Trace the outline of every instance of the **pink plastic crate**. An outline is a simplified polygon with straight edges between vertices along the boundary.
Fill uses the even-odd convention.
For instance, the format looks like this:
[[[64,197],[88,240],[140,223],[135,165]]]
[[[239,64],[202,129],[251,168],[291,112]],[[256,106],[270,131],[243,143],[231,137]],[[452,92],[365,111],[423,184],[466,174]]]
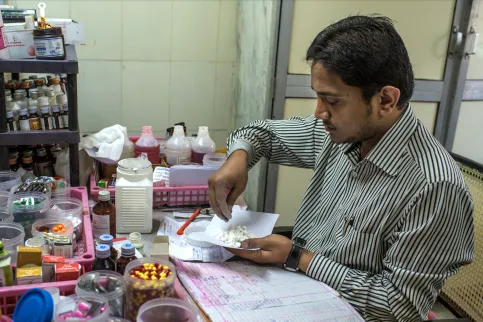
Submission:
[[[26,285],[7,287],[0,287],[0,306],[2,313],[10,317],[13,315],[14,309],[21,296],[30,289],[35,288],[40,288],[42,289],[54,287],[59,288],[61,296],[67,296],[75,294],[76,280],[69,281]],[[178,280],[175,280],[175,296],[178,298],[189,302],[189,300],[186,296],[186,292]]]
[[[208,186],[187,186],[185,187],[153,187],[153,207],[177,206],[190,205],[200,205],[209,204],[209,190]],[[115,199],[115,188],[102,188],[97,186],[94,175],[91,172],[90,179],[90,192],[94,200],[98,200],[98,194],[100,190],[108,190],[110,193],[112,201]]]

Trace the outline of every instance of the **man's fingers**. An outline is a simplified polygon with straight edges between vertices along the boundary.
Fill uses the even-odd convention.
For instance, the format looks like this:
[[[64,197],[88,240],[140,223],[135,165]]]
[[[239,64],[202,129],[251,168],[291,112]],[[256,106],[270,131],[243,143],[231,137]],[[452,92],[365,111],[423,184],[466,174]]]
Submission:
[[[264,249],[265,242],[265,238],[251,238],[246,240],[241,243],[241,247],[246,249],[250,249],[259,248]]]
[[[245,259],[251,260],[251,261],[259,263],[263,263],[266,261],[263,255],[263,251],[262,249],[254,250],[238,249],[232,248],[228,248],[226,249],[235,255]]]
[[[213,210],[219,218],[225,221],[228,221],[228,218],[225,217],[219,206],[218,201],[216,197],[215,185],[211,185],[210,183],[209,188],[209,198],[210,204]]]
[[[227,201],[226,189],[223,186],[217,185],[215,187],[215,193],[214,193],[216,200],[217,205],[219,208],[221,214],[228,220],[232,217],[230,209],[228,208]]]
[[[236,201],[239,196],[243,193],[243,189],[242,189],[237,185],[235,185],[228,195],[227,200],[227,204],[230,209],[232,208]]]

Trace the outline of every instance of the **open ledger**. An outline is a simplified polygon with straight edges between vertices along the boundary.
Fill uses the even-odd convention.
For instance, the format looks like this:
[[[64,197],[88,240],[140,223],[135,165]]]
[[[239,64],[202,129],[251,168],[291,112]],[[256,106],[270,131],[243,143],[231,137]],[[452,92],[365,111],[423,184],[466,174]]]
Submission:
[[[178,276],[182,283],[199,306],[213,322],[224,321],[263,321],[278,322],[299,321],[303,322],[320,321],[364,321],[356,311],[340,297],[337,292],[323,283],[312,279],[302,274],[293,273],[277,267],[269,266],[262,266],[242,261],[238,261],[223,263],[206,263],[184,262],[177,259],[176,264]]]

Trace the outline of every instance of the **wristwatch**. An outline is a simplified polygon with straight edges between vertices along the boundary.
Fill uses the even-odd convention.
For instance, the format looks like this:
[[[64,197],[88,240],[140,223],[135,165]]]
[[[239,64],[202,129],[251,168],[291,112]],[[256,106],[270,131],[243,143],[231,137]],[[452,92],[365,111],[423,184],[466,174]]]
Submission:
[[[283,267],[288,270],[296,272],[300,270],[299,269],[298,266],[301,255],[306,244],[306,240],[302,238],[298,237],[295,237],[292,242],[292,247],[288,257],[286,263],[283,264]]]

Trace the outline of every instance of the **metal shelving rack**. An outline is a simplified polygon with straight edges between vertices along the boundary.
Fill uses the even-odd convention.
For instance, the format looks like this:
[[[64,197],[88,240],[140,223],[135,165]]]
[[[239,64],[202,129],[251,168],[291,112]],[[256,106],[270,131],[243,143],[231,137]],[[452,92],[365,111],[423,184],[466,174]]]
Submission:
[[[75,48],[75,46],[68,45],[66,48],[66,60],[44,60],[30,59],[0,60],[0,170],[9,170],[8,157],[8,146],[48,144],[69,143],[70,172],[70,181],[72,186],[79,186],[79,171],[78,144],[80,140],[78,121],[77,86],[78,63]],[[67,74],[67,90],[69,114],[69,130],[23,131],[7,132],[6,109],[4,86],[5,81],[4,76],[5,73],[12,73],[12,79],[19,79],[19,73],[36,73]]]

